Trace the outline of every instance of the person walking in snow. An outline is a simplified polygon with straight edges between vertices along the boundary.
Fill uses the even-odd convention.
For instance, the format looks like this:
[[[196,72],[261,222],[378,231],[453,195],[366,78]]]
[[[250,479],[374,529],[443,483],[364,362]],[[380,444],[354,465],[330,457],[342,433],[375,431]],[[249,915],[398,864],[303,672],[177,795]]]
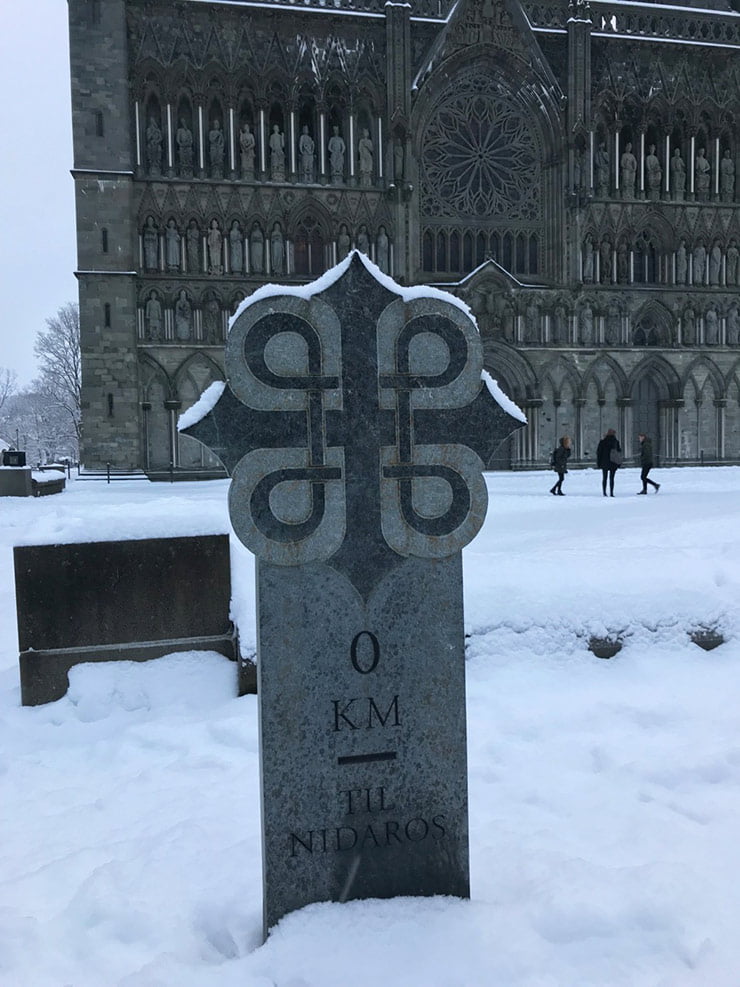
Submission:
[[[554,449],[551,459],[551,465],[558,475],[558,479],[554,486],[550,489],[550,494],[563,496],[562,487],[564,477],[567,472],[567,461],[571,454],[571,439],[567,434],[560,438],[558,446]]]
[[[622,451],[614,429],[608,429],[604,436],[597,445],[597,466],[602,472],[602,493],[606,498],[607,477],[609,481],[609,496],[614,497],[614,478],[617,470],[622,462]]]
[[[653,466],[653,461],[652,440],[643,433],[639,433],[638,437],[640,444],[640,458],[642,489],[637,495],[646,495],[648,483],[654,488],[656,493],[660,490],[660,485],[652,480],[648,479],[648,475]]]

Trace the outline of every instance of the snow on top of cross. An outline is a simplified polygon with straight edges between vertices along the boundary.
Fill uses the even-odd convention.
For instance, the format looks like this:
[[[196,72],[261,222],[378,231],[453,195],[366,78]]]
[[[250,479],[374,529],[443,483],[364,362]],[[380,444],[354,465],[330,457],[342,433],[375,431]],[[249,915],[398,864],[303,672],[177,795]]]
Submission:
[[[421,285],[407,287],[399,285],[364,254],[358,250],[352,250],[347,257],[317,279],[305,285],[293,285],[265,284],[247,298],[243,300],[230,320],[229,325],[230,330],[243,311],[256,302],[270,297],[289,295],[307,300],[327,289],[345,273],[355,254],[375,279],[390,291],[400,296],[407,302],[421,298],[435,298],[453,305],[469,316],[476,325],[475,317],[466,303],[452,294],[437,288]]]
[[[481,373],[482,378],[487,387],[489,392],[503,410],[516,419],[526,424],[528,421],[526,416],[522,411],[500,388],[496,380],[493,379],[489,372],[484,369]]]
[[[226,385],[224,381],[215,381],[203,392],[197,402],[189,408],[179,417],[177,427],[180,432],[193,425],[202,419],[213,409],[223,393]]]

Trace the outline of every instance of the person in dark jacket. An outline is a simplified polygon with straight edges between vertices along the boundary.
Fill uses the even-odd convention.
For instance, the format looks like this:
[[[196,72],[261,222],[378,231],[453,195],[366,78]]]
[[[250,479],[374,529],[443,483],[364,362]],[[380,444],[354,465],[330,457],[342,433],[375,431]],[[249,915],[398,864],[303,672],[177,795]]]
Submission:
[[[612,456],[612,452],[621,453],[621,447],[614,429],[609,429],[599,443],[597,447],[597,466],[602,472],[602,493],[606,498],[607,477],[609,481],[609,496],[614,497],[614,478],[620,463],[615,463]]]
[[[656,494],[659,490],[661,485],[647,478],[653,464],[652,440],[642,432],[638,436],[641,445],[640,450],[641,479],[643,488],[637,495],[647,495],[647,484],[649,484],[654,487]]]
[[[571,454],[571,440],[569,436],[565,435],[559,439],[559,444],[555,449],[552,455],[552,465],[558,475],[558,479],[556,483],[550,490],[550,494],[563,496],[562,487],[564,477],[567,472],[567,461]]]

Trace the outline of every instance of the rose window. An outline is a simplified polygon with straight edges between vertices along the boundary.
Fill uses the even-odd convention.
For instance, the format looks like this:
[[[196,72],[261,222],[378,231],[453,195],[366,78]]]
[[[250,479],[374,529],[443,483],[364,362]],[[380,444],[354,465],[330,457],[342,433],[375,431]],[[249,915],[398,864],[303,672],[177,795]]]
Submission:
[[[434,111],[424,137],[422,157],[422,188],[424,212],[429,215],[487,219],[500,218],[537,222],[540,214],[540,197],[539,152],[531,127],[511,100],[493,84],[489,76],[478,74],[468,78],[440,101]]]

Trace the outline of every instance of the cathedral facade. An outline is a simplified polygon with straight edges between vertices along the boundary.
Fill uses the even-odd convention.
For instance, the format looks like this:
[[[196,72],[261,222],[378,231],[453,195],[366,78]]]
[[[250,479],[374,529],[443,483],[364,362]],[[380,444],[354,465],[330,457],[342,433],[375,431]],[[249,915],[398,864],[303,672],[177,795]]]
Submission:
[[[229,318],[240,301],[265,282],[296,284],[311,281],[356,247],[402,284],[435,283],[466,300],[478,320],[489,370],[530,420],[498,455],[493,467],[545,465],[560,434],[572,435],[575,463],[593,461],[599,436],[615,427],[628,456],[636,451],[638,430],[650,434],[661,464],[740,462],[740,15],[723,0],[697,7],[605,0],[388,0],[228,0],[69,0],[74,150],[83,382],[83,461],[88,465],[193,470],[214,467],[199,444],[176,431],[177,418],[213,380],[223,379],[223,348]]]

